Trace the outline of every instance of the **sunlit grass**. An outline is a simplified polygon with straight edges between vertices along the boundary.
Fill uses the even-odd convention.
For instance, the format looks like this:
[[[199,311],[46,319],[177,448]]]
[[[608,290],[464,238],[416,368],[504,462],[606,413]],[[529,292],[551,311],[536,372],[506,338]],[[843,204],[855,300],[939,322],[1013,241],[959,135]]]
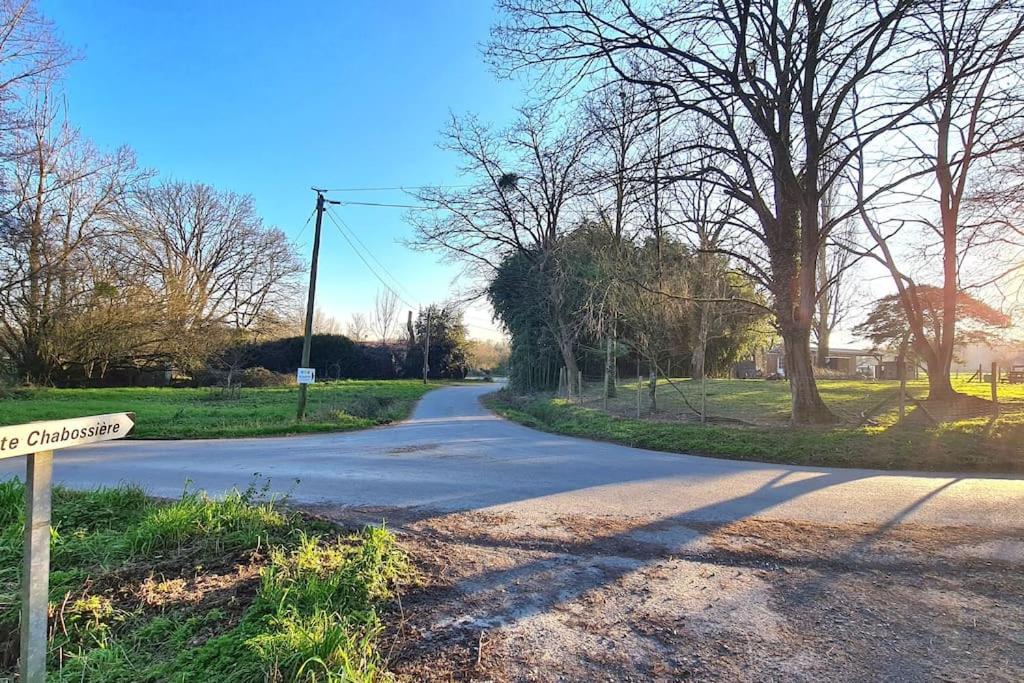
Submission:
[[[582,407],[568,400],[545,395],[514,397],[503,391],[484,399],[488,405],[505,416],[537,429],[656,450],[788,464],[939,471],[1024,472],[1024,410],[1004,410],[998,417],[984,416],[932,425],[922,424],[895,424],[895,419],[873,424],[846,424],[829,427],[792,427],[787,424],[748,426],[740,424],[698,424],[691,419],[671,419],[661,412],[655,419],[628,417],[628,411],[615,415],[604,412],[598,399]],[[744,399],[742,394],[753,391],[754,382],[734,381],[748,388],[730,394],[746,415],[766,412],[774,403],[775,382],[763,394]],[[751,409],[742,400],[757,400],[759,407]]]
[[[299,424],[295,419],[298,394],[297,387],[243,388],[239,399],[221,399],[216,390],[183,388],[32,389],[15,392],[7,398],[0,398],[0,425],[128,411],[137,413],[134,436],[141,438],[203,438],[252,436],[359,429],[406,418],[421,396],[434,386],[415,380],[344,380],[314,384],[309,390],[307,419]]]
[[[786,424],[790,416],[790,393],[786,381],[710,379],[706,382],[706,411],[711,417],[733,419],[765,426]],[[855,424],[868,419],[882,425],[893,425],[898,419],[898,382],[882,380],[844,380],[818,379],[817,384],[822,398],[829,407],[847,422]],[[663,417],[678,416],[694,418],[700,409],[700,382],[687,378],[674,378],[670,381],[659,379],[657,395],[658,408]],[[621,416],[635,415],[637,382],[633,379],[620,383],[618,396],[608,402],[609,413]],[[1024,405],[1024,384],[1004,384],[998,386],[999,401],[1013,408]],[[988,383],[968,382],[966,376],[954,379],[954,388],[962,393],[984,399],[991,399],[991,388]],[[604,408],[602,382],[593,382],[584,388],[587,406]],[[909,395],[922,400],[928,394],[927,379],[908,381],[907,388]],[[641,415],[648,415],[650,407],[647,382],[643,382],[641,388]]]
[[[350,682],[390,680],[377,641],[382,628],[380,608],[411,575],[409,564],[388,530],[373,528],[343,536],[324,523],[309,521],[275,503],[259,500],[256,490],[230,492],[220,500],[190,491],[174,502],[153,501],[133,486],[78,492],[55,488],[52,574],[50,584],[51,640],[48,654],[51,681],[115,683],[194,681],[245,683],[252,681]],[[0,639],[0,680],[13,675],[18,637],[19,580],[21,568],[24,486],[18,480],[0,482]],[[153,594],[167,598],[154,605]]]

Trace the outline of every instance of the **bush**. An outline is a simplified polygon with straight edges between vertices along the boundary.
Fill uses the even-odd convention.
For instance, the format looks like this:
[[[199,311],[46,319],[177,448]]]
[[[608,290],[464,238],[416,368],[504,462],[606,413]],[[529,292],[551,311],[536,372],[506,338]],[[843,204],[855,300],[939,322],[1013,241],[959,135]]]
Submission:
[[[258,366],[244,369],[238,376],[237,382],[246,387],[260,388],[265,387],[278,387],[294,385],[296,381],[294,374],[276,373],[263,367]]]
[[[363,378],[363,355],[359,346],[343,335],[317,334],[311,337],[311,358],[319,376],[325,378]],[[302,355],[303,337],[291,337],[265,342],[251,346],[246,355],[249,360],[248,367],[262,367],[276,373],[293,374],[297,370]]]
[[[199,387],[209,387],[222,386],[226,384],[227,372],[222,370],[207,367],[193,373],[192,378],[193,385]]]

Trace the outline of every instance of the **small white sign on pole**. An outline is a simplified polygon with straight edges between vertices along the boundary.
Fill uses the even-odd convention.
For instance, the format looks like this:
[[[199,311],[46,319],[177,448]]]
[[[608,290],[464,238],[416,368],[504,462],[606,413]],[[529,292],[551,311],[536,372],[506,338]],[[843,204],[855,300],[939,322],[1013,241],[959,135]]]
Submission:
[[[297,369],[297,380],[298,384],[311,384],[315,383],[315,368],[303,368],[301,367]]]
[[[130,433],[134,425],[134,413],[118,413],[70,419],[31,423],[0,428],[0,459],[27,454],[26,471],[26,511],[24,569],[22,577],[21,634],[19,670],[22,683],[41,683],[45,682],[48,626],[48,586],[50,555],[50,537],[53,451],[67,447],[122,438]]]

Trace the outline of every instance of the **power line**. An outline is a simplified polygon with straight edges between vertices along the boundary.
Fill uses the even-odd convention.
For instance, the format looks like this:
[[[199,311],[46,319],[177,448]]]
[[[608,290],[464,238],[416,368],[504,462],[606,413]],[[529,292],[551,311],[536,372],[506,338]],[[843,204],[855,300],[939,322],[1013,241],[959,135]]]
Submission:
[[[347,188],[335,188],[322,190],[325,192],[350,192],[365,191],[369,192],[382,191],[404,191],[412,189],[459,189],[463,188],[474,187],[474,184],[452,185],[431,185],[410,185],[386,187],[369,187]]]
[[[393,281],[396,285],[412,297],[412,295],[392,273],[376,259],[371,250],[362,243],[355,231],[350,228],[340,217],[335,215],[331,208],[327,207],[325,212],[341,235],[349,245],[357,256],[380,283],[408,308],[420,308],[420,306],[412,304],[401,296],[377,271],[363,255],[360,249],[356,245],[356,241]],[[466,322],[463,315],[462,326],[492,333],[500,331],[495,328]]]
[[[305,230],[309,225],[313,216],[314,216],[316,212],[316,207],[311,212],[301,229],[294,239],[296,243],[301,237],[304,233]]]
[[[403,285],[401,281],[376,257],[371,249],[365,245],[359,237],[356,231],[351,228],[342,218],[331,213],[331,218],[341,225],[339,227],[343,229],[361,246],[363,250],[390,279],[395,285],[411,298],[415,298],[411,291]]]
[[[431,210],[436,207],[418,205],[384,203],[370,202],[352,201],[343,201],[342,205],[351,205],[375,207],[402,208],[424,210]]]
[[[326,213],[338,231],[352,249],[357,256],[384,287],[394,295],[397,299],[410,308],[417,308],[407,301],[387,282],[380,275],[363,255],[354,242],[345,232],[338,221],[329,209]]]

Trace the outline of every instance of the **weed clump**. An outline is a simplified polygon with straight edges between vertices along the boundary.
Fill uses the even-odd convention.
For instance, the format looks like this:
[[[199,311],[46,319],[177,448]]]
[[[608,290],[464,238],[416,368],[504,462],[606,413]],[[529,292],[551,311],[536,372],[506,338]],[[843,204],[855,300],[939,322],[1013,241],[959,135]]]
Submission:
[[[407,560],[388,531],[371,527],[358,534],[341,535],[331,526],[309,521],[250,490],[230,492],[218,500],[190,490],[171,503],[150,499],[139,488],[125,486],[85,492],[54,489],[50,604],[51,616],[49,667],[52,680],[131,683],[150,681],[218,681],[238,683],[253,681],[375,681],[389,678],[376,642],[382,629],[379,608],[412,573]],[[21,572],[24,486],[18,480],[0,482],[0,679],[14,672],[18,650],[19,582]]]

